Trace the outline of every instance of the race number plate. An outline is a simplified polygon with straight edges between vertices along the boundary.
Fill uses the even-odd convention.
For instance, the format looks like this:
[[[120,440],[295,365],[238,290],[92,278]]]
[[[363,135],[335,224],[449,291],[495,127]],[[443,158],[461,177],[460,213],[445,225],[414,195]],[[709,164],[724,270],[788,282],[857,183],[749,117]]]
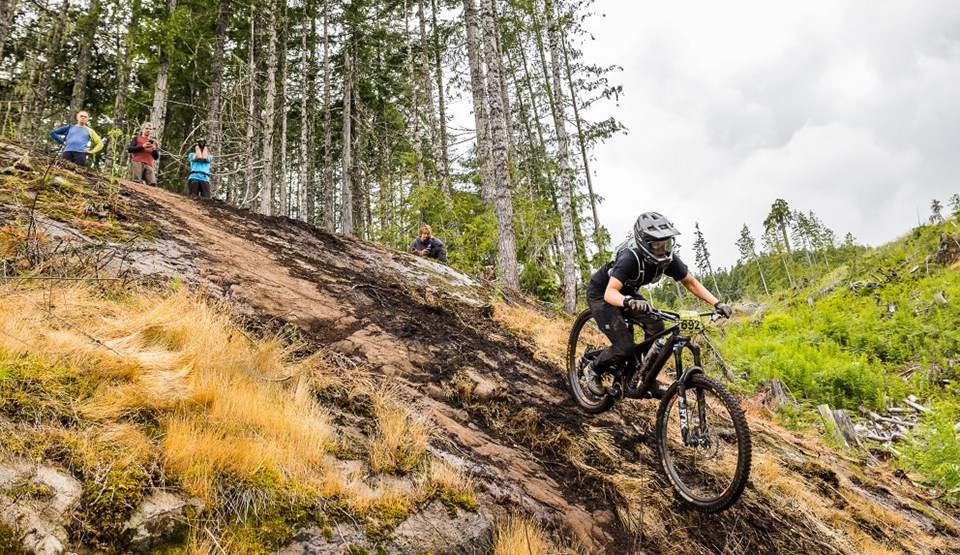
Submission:
[[[681,311],[680,314],[679,326],[682,333],[686,335],[691,335],[698,332],[704,328],[705,326],[699,314],[694,311]]]

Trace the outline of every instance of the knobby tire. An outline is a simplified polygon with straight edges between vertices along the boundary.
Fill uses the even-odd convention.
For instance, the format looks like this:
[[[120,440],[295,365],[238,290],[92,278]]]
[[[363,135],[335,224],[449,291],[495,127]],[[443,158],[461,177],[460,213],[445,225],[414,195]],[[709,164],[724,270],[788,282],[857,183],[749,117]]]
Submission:
[[[588,391],[580,369],[580,360],[587,348],[603,348],[609,346],[609,341],[598,328],[589,309],[580,313],[572,326],[568,340],[567,352],[568,386],[574,399],[581,409],[590,414],[597,414],[607,411],[613,406],[615,399],[609,394],[598,396],[594,395]],[[600,344],[592,344],[593,340]],[[587,335],[593,336],[588,340]]]
[[[671,385],[662,399],[657,412],[656,433],[659,453],[664,471],[682,503],[700,512],[714,513],[727,509],[739,499],[747,482],[751,463],[751,443],[749,429],[743,411],[733,394],[716,379],[702,374],[695,374],[690,379],[686,389],[690,433],[700,435],[699,399],[704,397],[703,410],[706,416],[709,446],[690,446],[684,444],[679,431],[678,381]]]

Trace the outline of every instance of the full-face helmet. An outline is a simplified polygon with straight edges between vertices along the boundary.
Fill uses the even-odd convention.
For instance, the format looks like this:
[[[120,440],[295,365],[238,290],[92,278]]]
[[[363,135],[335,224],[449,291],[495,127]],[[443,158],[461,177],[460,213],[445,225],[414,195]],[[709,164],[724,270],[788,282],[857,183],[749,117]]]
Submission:
[[[664,216],[656,212],[645,212],[638,217],[633,229],[635,242],[648,263],[662,265],[672,261],[675,241],[674,237],[681,234]]]

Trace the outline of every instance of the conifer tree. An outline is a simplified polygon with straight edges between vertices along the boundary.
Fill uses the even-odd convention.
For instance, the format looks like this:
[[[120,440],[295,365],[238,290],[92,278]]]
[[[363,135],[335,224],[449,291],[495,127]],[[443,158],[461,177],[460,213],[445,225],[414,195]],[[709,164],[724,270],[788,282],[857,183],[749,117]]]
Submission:
[[[763,272],[762,266],[756,252],[754,239],[748,227],[744,224],[739,238],[736,242],[740,255],[740,260],[746,264],[751,260],[755,259],[765,294],[769,295],[769,290]]]
[[[712,278],[715,291],[717,295],[721,294],[718,287],[716,278],[713,272],[710,261],[710,256],[705,239],[699,227],[699,223],[695,221],[695,237],[694,248],[696,264],[701,273],[708,275]]]
[[[782,239],[782,244],[788,254],[792,252],[787,233],[787,228],[793,216],[789,206],[785,200],[777,198],[771,207],[771,211],[764,222],[765,230],[776,229],[781,233]]]
[[[943,207],[939,200],[933,199],[931,203],[931,214],[929,218],[930,224],[935,224],[942,223],[944,220],[942,214],[942,209]]]

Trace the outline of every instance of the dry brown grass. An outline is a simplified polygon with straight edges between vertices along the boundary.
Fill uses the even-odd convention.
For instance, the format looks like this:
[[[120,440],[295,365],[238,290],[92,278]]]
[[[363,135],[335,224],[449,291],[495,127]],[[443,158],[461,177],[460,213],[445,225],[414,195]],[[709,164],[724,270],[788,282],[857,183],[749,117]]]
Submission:
[[[29,357],[49,364],[53,373],[69,368],[92,380],[96,393],[64,409],[95,423],[79,431],[49,428],[56,444],[69,439],[86,466],[94,468],[106,449],[115,455],[111,465],[162,468],[165,480],[202,499],[217,514],[269,511],[274,498],[309,506],[299,498],[305,495],[334,499],[360,517],[369,516],[377,523],[401,518],[439,490],[444,499],[466,507],[474,503],[475,481],[439,460],[429,461],[427,451],[433,432],[429,420],[401,396],[397,388],[385,387],[361,370],[347,372],[330,365],[322,352],[296,362],[288,357],[293,348],[277,337],[252,337],[236,325],[227,307],[189,292],[130,291],[107,293],[78,285],[50,290],[0,288],[0,355]],[[192,529],[189,553],[248,552],[226,528],[211,521],[212,529]],[[316,399],[326,389],[324,399],[334,392],[340,406],[353,406],[372,431],[369,441],[353,444],[361,434],[355,428],[346,436]],[[362,460],[339,460],[330,453],[349,458],[351,453]]]
[[[494,319],[513,331],[530,340],[534,345],[536,355],[560,367],[564,367],[564,357],[569,334],[573,321],[570,317],[560,314],[546,315],[528,307],[498,302],[494,302]]]
[[[475,504],[477,485],[476,480],[461,470],[441,459],[433,459],[430,463],[427,479],[428,485],[448,492],[452,495],[457,497],[464,503],[470,505]]]
[[[217,490],[215,482],[224,474],[244,479],[266,469],[294,482],[314,481],[326,471],[324,453],[334,442],[334,429],[325,410],[305,391],[295,391],[269,378],[301,370],[290,363],[280,338],[266,337],[256,343],[239,331],[222,305],[207,302],[187,291],[166,294],[144,291],[107,298],[90,288],[75,286],[50,291],[5,289],[0,296],[0,349],[75,368],[99,381],[99,391],[78,409],[83,416],[99,421],[113,432],[119,451],[144,450],[145,436],[130,433],[131,427],[111,428],[112,423],[132,418],[156,423],[163,432],[158,447],[167,470],[191,493],[211,502]]]
[[[422,414],[413,412],[407,405],[401,404],[398,393],[390,388],[379,388],[371,398],[371,402],[377,430],[370,437],[367,447],[368,459],[371,469],[375,472],[386,472],[405,473],[417,466],[424,458],[433,433],[430,423]]]
[[[554,551],[544,529],[529,518],[521,516],[511,516],[495,524],[493,555],[547,555]]]

